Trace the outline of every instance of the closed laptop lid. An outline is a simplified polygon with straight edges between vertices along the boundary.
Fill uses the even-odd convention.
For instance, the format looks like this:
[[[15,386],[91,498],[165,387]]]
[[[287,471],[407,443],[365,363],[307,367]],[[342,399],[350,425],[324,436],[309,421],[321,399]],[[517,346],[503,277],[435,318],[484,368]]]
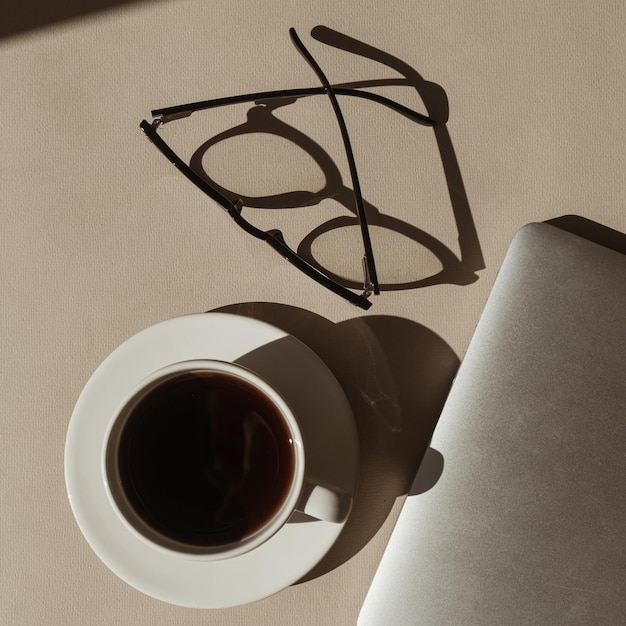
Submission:
[[[443,456],[443,473],[432,490],[407,498],[359,616],[359,625],[462,624],[624,624],[626,609],[626,259],[624,255],[547,224],[529,224],[519,231],[511,244],[434,433],[431,446]],[[428,454],[416,476],[428,469]]]

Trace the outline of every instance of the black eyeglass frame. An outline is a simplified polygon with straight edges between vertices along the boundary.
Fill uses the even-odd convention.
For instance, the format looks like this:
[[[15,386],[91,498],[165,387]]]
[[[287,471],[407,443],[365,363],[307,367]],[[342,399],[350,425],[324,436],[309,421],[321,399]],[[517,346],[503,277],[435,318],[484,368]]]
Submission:
[[[269,91],[215,99],[156,109],[151,112],[153,119],[152,124],[144,119],[140,124],[141,129],[155,146],[186,178],[228,212],[237,225],[251,235],[266,242],[284,258],[316,282],[355,305],[367,311],[372,305],[369,296],[380,292],[358,176],[348,133],[336,95],[349,96],[366,99],[388,107],[422,125],[433,126],[437,123],[431,118],[376,93],[338,86],[331,85],[321,69],[292,28],[289,32],[293,43],[318,76],[322,87]],[[279,99],[290,99],[323,94],[328,95],[340,128],[351,175],[364,248],[363,266],[364,270],[364,290],[362,294],[358,294],[345,287],[308,262],[288,246],[281,231],[277,229],[260,230],[242,216],[243,201],[233,202],[196,172],[174,152],[156,130],[162,125],[189,116],[195,112],[240,103]]]

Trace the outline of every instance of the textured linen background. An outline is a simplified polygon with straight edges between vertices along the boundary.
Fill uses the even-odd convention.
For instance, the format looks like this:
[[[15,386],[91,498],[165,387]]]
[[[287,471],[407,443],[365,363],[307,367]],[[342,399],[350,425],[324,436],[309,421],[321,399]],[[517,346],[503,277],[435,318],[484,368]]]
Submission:
[[[120,4],[71,19],[50,21],[72,13],[49,4],[18,9],[22,23],[0,39],[1,241],[1,326],[0,514],[1,622],[7,624],[224,624],[354,624],[403,498],[397,476],[383,474],[375,489],[362,482],[368,501],[380,503],[345,532],[361,533],[360,548],[325,571],[262,601],[235,609],[204,611],[180,608],[151,599],[122,582],[104,566],[84,541],[68,505],[62,471],[65,434],[76,397],[95,368],[119,343],[146,326],[174,316],[254,302],[281,303],[299,319],[324,318],[331,329],[369,317],[372,324],[426,329],[461,359],[509,241],[521,225],[573,213],[626,232],[625,192],[626,6],[621,2],[508,2],[362,1],[227,2],[194,0],[155,1]],[[266,246],[237,232],[143,137],[137,125],[151,108],[246,92],[315,85],[315,77],[289,42],[288,27],[294,26],[334,82],[394,76],[392,71],[311,40],[308,31],[321,23],[394,55],[445,90],[450,104],[449,131],[487,267],[468,286],[442,285],[383,293],[365,314],[304,278]],[[345,106],[365,197],[377,207],[431,233],[458,254],[457,234],[431,132],[352,101]],[[348,181],[336,125],[310,122],[308,130],[328,149]],[[395,337],[415,354],[423,347],[409,334]],[[234,179],[249,156],[244,152],[229,167]],[[44,20],[44,28],[25,28]]]

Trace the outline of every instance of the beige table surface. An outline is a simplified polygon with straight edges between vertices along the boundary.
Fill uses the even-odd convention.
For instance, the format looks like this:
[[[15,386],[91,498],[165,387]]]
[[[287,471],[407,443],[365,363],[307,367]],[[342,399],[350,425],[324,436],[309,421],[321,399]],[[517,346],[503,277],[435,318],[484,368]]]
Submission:
[[[626,4],[613,1],[448,2],[396,0],[313,0],[237,2],[176,0],[135,3],[21,3],[0,13],[1,279],[0,560],[0,623],[9,625],[162,624],[353,624],[455,370],[464,353],[510,239],[521,225],[571,214],[625,232],[626,56]],[[267,599],[241,607],[216,611],[179,608],[150,598],[119,580],[91,551],[74,520],[66,496],[63,469],[65,435],[75,400],[94,369],[120,342],[149,325],[175,316],[218,309],[267,320],[293,333],[320,354],[341,382],[353,406],[362,449],[360,489],[351,518],[334,549],[306,579]],[[304,277],[265,245],[239,231],[144,139],[137,123],[155,107],[256,91],[317,85],[314,74],[289,42],[288,28],[294,26],[334,83],[397,78],[395,70],[311,40],[310,29],[321,23],[405,63],[426,94],[438,85],[449,101],[449,120],[436,134],[372,103],[341,99],[354,146],[364,197],[376,210],[422,231],[404,230],[392,244],[381,229],[377,255],[410,284],[433,270],[433,254],[410,237],[410,232],[427,232],[463,260],[460,269],[477,270],[475,282],[385,290],[364,313]],[[351,186],[338,130],[325,97],[284,106],[276,115],[301,129],[331,156],[346,186]],[[327,198],[314,207],[267,212],[274,224],[304,235],[343,209]],[[258,154],[240,137],[218,160],[219,174],[234,185],[251,185]],[[274,150],[281,179],[302,186],[315,183],[298,159],[288,156],[294,144]],[[246,107],[211,115],[213,134],[244,121]],[[406,104],[420,106],[414,89],[390,87]],[[339,236],[332,245],[342,260]]]

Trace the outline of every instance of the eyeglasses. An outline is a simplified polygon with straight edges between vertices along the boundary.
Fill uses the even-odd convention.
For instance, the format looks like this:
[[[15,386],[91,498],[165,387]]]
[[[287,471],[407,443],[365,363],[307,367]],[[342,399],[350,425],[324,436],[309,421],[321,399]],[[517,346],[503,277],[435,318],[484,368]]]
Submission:
[[[423,125],[433,126],[437,123],[431,118],[376,93],[348,87],[331,85],[324,72],[292,28],[289,32],[292,42],[315,73],[322,86],[318,87],[262,92],[203,101],[153,110],[151,123],[143,119],[140,125],[145,134],[166,158],[191,182],[224,209],[239,227],[251,235],[266,242],[290,263],[318,283],[362,309],[368,309],[372,304],[369,297],[380,292],[372,247],[359,179],[349,136],[343,115],[336,95],[363,98],[391,108]],[[349,168],[362,245],[363,289],[361,294],[352,291],[288,246],[280,229],[262,230],[245,218],[242,211],[245,204],[243,198],[231,199],[217,185],[189,165],[173,150],[157,132],[162,125],[188,117],[195,112],[241,103],[282,101],[323,94],[328,96],[339,127]]]

